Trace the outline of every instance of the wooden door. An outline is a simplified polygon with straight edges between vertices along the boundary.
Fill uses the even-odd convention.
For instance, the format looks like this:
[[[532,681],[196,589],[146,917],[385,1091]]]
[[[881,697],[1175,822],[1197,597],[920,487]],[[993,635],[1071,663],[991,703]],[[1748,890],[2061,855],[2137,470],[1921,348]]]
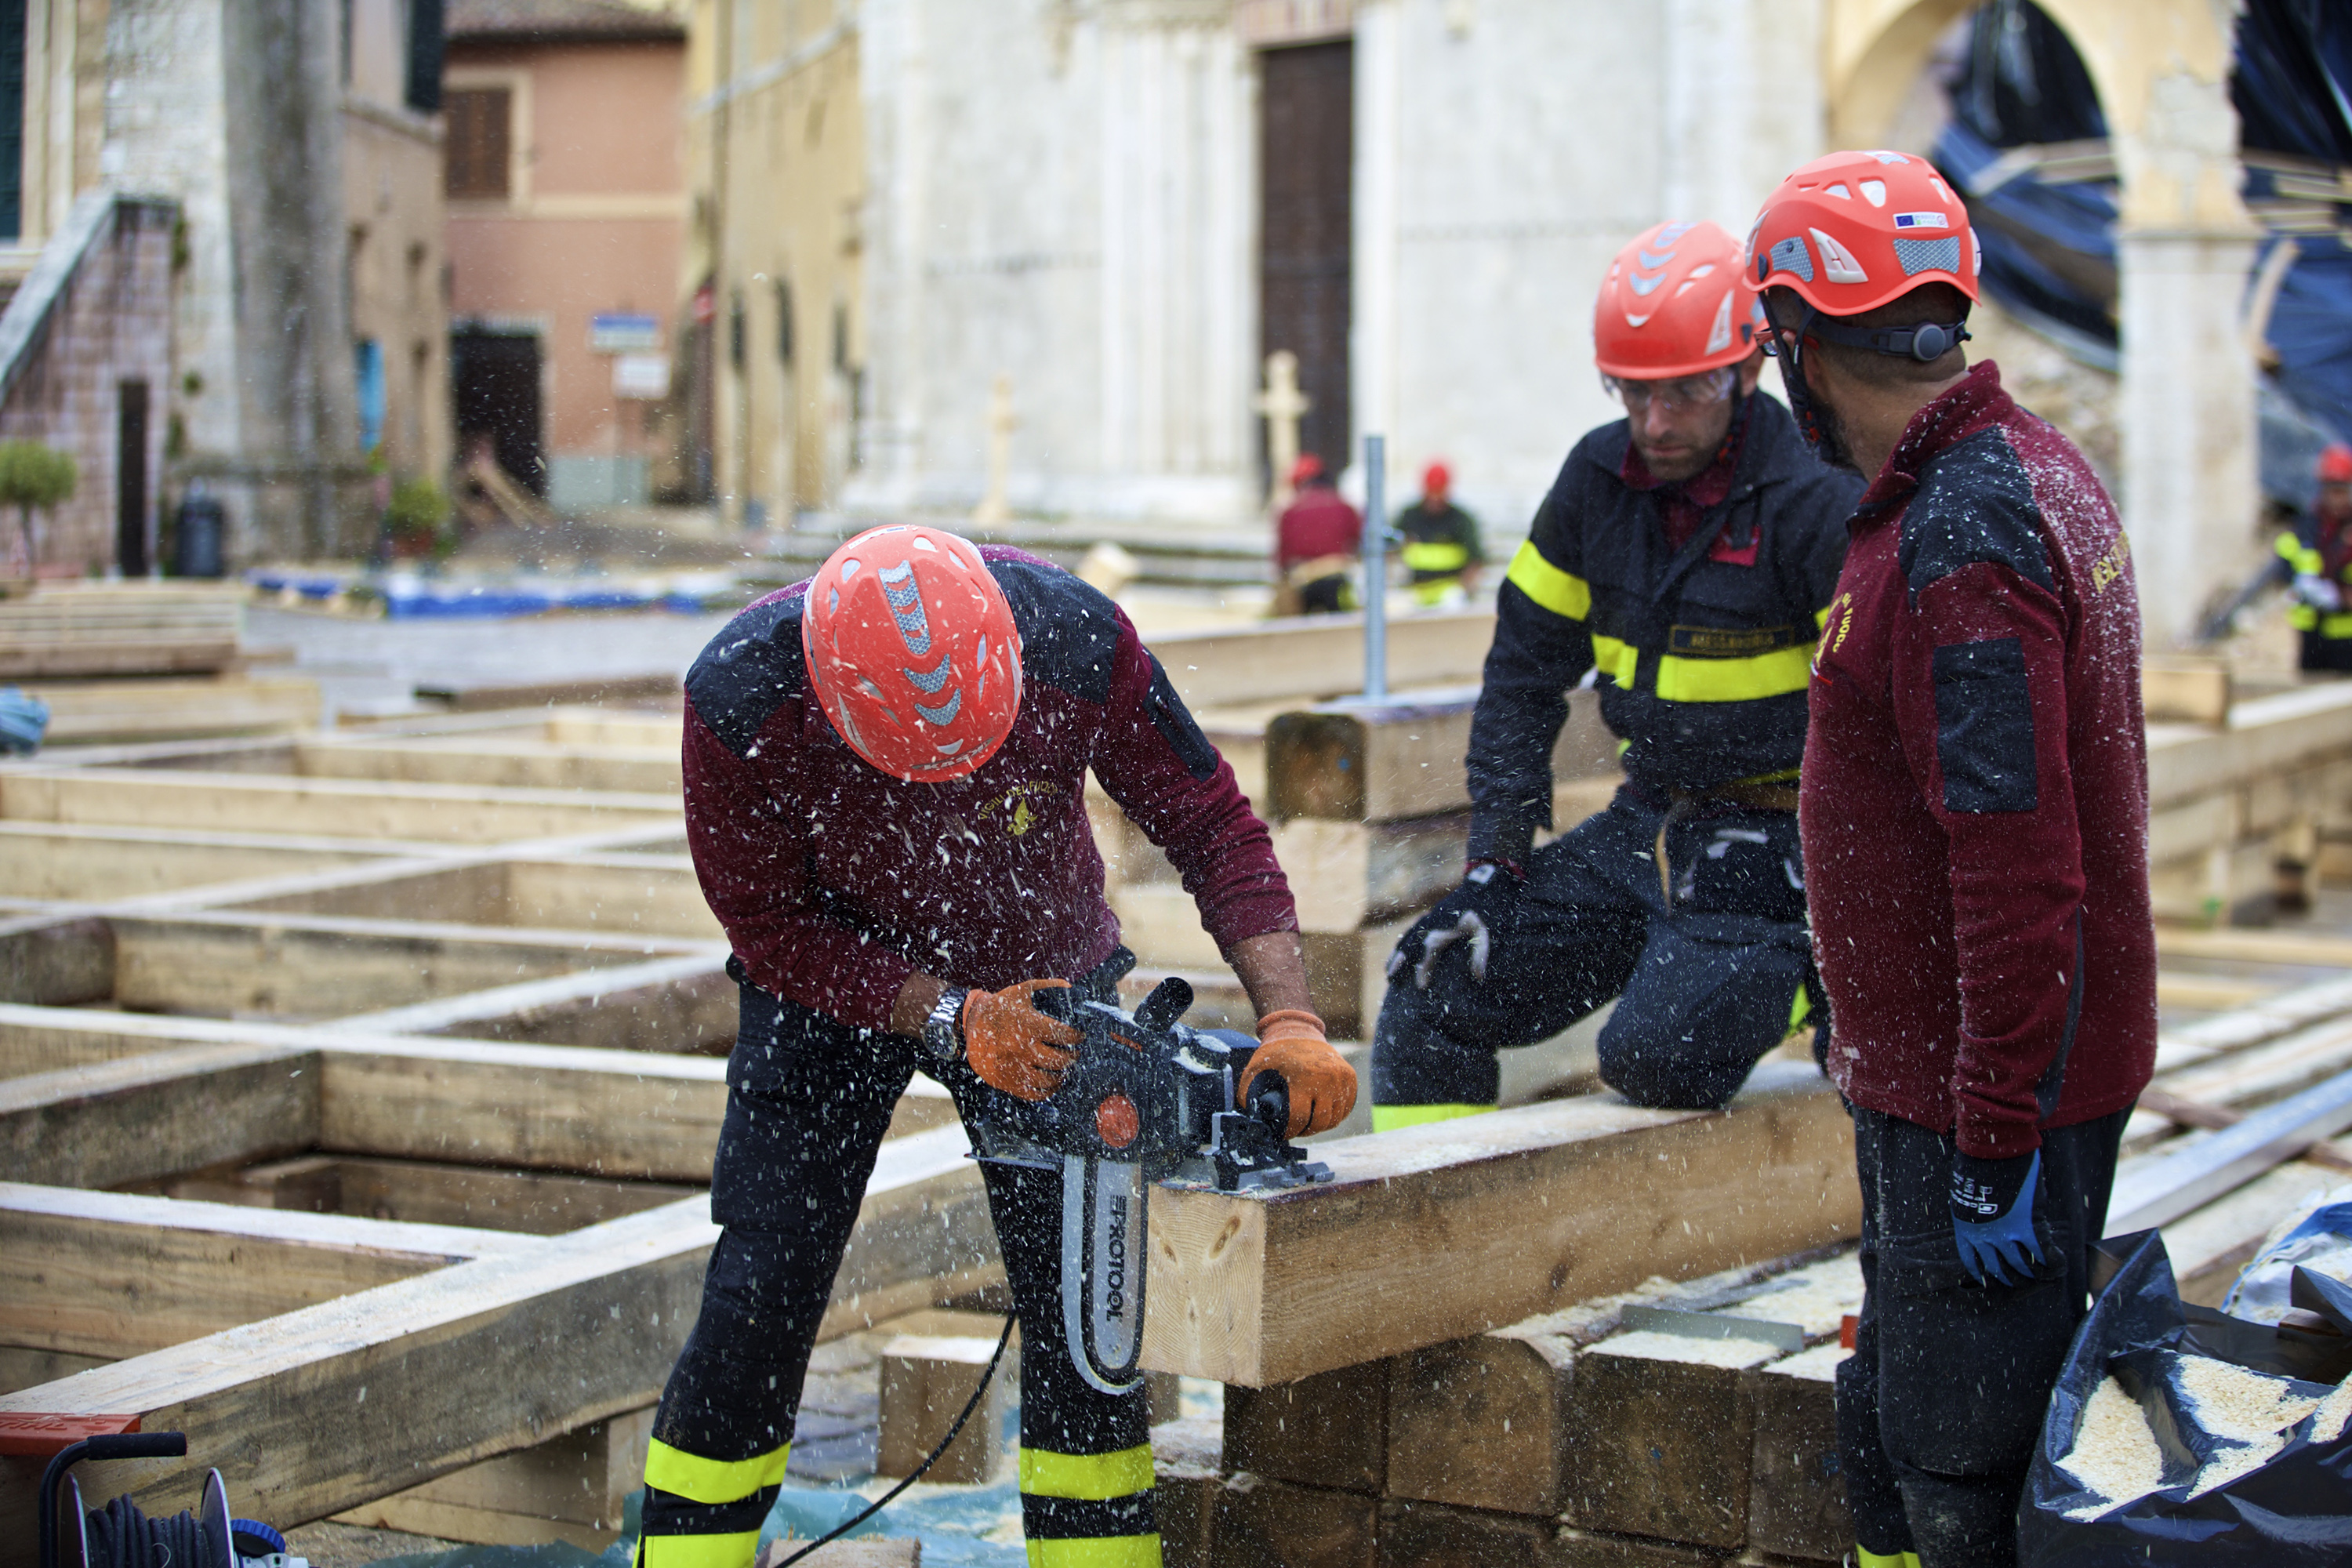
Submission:
[[[1261,53],[1261,354],[1286,349],[1298,356],[1300,386],[1313,405],[1301,423],[1300,450],[1317,454],[1336,476],[1349,458],[1352,130],[1352,42],[1341,41],[1266,50]]]

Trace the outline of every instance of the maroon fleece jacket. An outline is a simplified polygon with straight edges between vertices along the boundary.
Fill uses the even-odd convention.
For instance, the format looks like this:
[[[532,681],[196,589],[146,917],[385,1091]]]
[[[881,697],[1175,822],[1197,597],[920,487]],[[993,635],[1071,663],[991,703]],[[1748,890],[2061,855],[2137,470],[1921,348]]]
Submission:
[[[1023,639],[1024,702],[1010,736],[984,765],[952,782],[906,782],[880,773],[855,754],[832,729],[805,678],[800,624],[806,583],[772,594],[730,620],[688,671],[683,754],[687,835],[703,889],[751,983],[855,1026],[882,1028],[904,980],[919,968],[956,985],[998,989],[1033,977],[1077,977],[1107,958],[1119,938],[1084,803],[1087,770],[1171,858],[1221,949],[1264,932],[1297,930],[1295,906],[1264,826],[1122,611],[1079,579],[1020,551],[981,548],[1011,605]]]
[[[1814,662],[1801,813],[1814,948],[1832,1005],[1831,1073],[1852,1102],[1955,1135],[1967,1154],[2011,1158],[2039,1147],[2039,1130],[2095,1119],[2131,1104],[2150,1078],[2156,1039],[2155,947],[2147,884],[2146,747],[2139,689],[2140,624],[2128,548],[2111,502],[2079,452],[2049,425],[2014,405],[1989,361],[1916,415],[1864,499]]]

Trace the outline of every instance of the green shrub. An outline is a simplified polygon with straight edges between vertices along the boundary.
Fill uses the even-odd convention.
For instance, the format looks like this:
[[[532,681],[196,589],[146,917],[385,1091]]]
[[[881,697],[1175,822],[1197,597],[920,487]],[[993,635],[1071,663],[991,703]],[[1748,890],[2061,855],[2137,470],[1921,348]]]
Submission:
[[[396,536],[410,537],[436,534],[451,514],[450,501],[438,486],[427,478],[414,478],[398,482],[394,487],[385,513],[386,531]]]
[[[70,454],[34,441],[14,440],[0,442],[0,503],[13,503],[18,507],[28,572],[37,557],[32,518],[35,508],[49,508],[71,496],[78,483],[78,467]]]

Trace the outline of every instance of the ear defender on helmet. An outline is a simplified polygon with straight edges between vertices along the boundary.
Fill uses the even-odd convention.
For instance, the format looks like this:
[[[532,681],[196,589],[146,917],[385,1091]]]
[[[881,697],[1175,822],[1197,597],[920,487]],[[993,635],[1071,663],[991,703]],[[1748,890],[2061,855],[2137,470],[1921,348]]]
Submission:
[[[977,770],[1001,747],[1017,717],[1022,698],[1021,639],[1010,605],[976,547],[959,536],[929,527],[891,525],[862,532],[835,550],[808,584],[801,627],[810,684],[835,731],[866,762],[885,773],[908,781],[955,779]]]

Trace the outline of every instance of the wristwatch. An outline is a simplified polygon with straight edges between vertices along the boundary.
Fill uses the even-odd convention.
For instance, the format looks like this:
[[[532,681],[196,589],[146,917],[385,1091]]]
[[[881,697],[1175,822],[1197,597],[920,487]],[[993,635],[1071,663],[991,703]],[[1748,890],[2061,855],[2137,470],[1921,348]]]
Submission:
[[[924,1020],[919,1038],[927,1052],[938,1062],[953,1063],[963,1057],[963,1041],[960,1026],[960,1016],[968,994],[966,988],[947,988]]]

